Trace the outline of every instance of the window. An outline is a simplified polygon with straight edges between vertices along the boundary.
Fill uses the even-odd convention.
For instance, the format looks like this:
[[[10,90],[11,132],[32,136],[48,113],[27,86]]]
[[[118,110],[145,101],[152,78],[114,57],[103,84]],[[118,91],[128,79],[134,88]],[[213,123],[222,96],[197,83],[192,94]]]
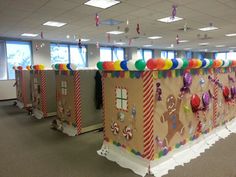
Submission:
[[[110,51],[112,51],[110,47],[100,47],[100,61],[112,61],[112,52]]]
[[[236,52],[228,52],[226,58],[229,59],[236,59]]]
[[[175,55],[176,52],[174,51],[161,51],[161,58],[166,59],[172,59],[176,58]]]
[[[187,51],[186,53],[186,57],[187,59],[191,59],[192,57],[192,52],[191,51]]]
[[[153,58],[153,50],[149,49],[140,49],[137,51],[137,55],[138,59],[144,59],[146,61],[152,58]]]
[[[215,55],[215,59],[226,59],[226,53],[216,53]]]
[[[120,60],[124,60],[124,49],[122,48],[113,48],[113,61]]]
[[[80,67],[86,67],[87,59],[87,50],[85,46],[82,46],[80,49],[78,45],[60,44],[51,44],[50,49],[51,47],[51,62],[52,64],[61,63],[65,63],[65,64],[69,63],[73,63],[79,66]]]
[[[119,109],[126,111],[128,110],[128,94],[127,89],[123,88],[116,88],[116,108]]]
[[[75,64],[79,66],[80,67],[86,67],[86,48],[87,47],[83,46],[80,48],[79,49],[78,45],[70,45],[70,62]]]
[[[100,61],[109,61],[124,60],[124,48],[120,48],[104,47],[100,47]]]
[[[61,94],[65,96],[67,95],[67,81],[61,81]]]
[[[15,79],[15,71],[13,70],[13,66],[21,66],[24,68],[29,65],[31,65],[31,44],[30,42],[12,41],[6,41],[7,62],[8,74],[8,79]]]
[[[64,63],[69,63],[69,56],[68,45],[64,44],[52,44],[50,45],[51,53],[51,64]]]
[[[0,80],[6,80],[7,78],[7,69],[6,54],[5,45],[5,41],[0,41]]]

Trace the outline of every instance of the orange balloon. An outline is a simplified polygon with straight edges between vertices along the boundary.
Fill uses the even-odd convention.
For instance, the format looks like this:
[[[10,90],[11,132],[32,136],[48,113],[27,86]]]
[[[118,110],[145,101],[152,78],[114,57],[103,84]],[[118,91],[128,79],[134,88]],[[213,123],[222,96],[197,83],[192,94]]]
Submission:
[[[165,65],[165,60],[161,58],[157,58],[159,59],[156,59],[156,69],[162,69]]]
[[[222,61],[218,60],[214,60],[213,63],[213,67],[216,68],[220,67],[222,63]]]
[[[64,66],[63,68],[63,64],[59,64],[59,70],[63,70]]]
[[[231,66],[235,67],[236,65],[236,60],[232,60],[232,62]]]
[[[193,58],[193,59],[190,60],[189,63],[188,67],[192,69],[192,68],[196,68],[198,65],[198,60]]]

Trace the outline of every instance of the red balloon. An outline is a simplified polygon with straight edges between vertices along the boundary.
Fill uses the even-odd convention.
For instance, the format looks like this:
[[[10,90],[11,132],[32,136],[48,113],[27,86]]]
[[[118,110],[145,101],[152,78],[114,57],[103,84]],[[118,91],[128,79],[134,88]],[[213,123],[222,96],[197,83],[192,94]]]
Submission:
[[[198,64],[198,63],[197,59],[191,59],[189,62],[189,63],[188,67],[191,68],[196,68]]]
[[[229,97],[230,91],[228,87],[226,86],[224,86],[223,89],[223,94],[224,98],[228,99]]]
[[[155,59],[150,59],[147,61],[147,65],[148,69],[152,70],[156,68],[157,66],[157,60]]]
[[[18,66],[17,68],[18,70],[22,70],[24,68],[22,66]]]
[[[64,69],[63,64],[59,64],[58,68],[60,69],[58,70],[63,70]]]
[[[236,65],[236,60],[232,60],[232,65],[231,66],[235,67]]]
[[[198,110],[198,108],[200,105],[201,100],[197,94],[195,94],[191,96],[191,101],[190,102],[193,112],[197,112]]]
[[[107,62],[103,62],[103,69],[106,70],[114,70],[114,62],[106,61]]]

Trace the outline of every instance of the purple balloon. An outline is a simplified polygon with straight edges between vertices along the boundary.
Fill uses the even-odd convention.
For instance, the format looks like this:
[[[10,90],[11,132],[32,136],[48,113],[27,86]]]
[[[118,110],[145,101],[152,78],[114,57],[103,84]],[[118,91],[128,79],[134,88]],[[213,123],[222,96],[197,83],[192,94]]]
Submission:
[[[183,77],[184,86],[187,87],[189,87],[192,83],[192,77],[190,73],[185,73]]]
[[[202,99],[202,100],[204,107],[208,107],[210,102],[210,97],[209,92],[205,92],[204,94],[203,92]]]
[[[230,88],[232,98],[235,98],[236,94],[236,87],[234,86],[232,86],[231,89]]]

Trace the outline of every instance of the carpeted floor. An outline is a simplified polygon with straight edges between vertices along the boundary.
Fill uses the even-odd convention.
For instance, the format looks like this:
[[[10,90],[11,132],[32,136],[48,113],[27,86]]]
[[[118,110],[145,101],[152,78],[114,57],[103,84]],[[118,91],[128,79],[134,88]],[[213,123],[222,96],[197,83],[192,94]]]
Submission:
[[[102,146],[102,133],[94,132],[75,137],[69,137],[64,135],[59,132],[50,129],[50,124],[52,119],[37,120],[28,116],[26,112],[18,109],[18,108],[12,105],[13,101],[6,102],[0,102],[0,177],[138,177],[130,170],[122,168],[115,163],[97,155],[96,151]],[[182,167],[178,167],[174,170],[170,171],[165,177],[236,177],[236,134],[234,134],[225,139],[218,142],[201,156]]]

